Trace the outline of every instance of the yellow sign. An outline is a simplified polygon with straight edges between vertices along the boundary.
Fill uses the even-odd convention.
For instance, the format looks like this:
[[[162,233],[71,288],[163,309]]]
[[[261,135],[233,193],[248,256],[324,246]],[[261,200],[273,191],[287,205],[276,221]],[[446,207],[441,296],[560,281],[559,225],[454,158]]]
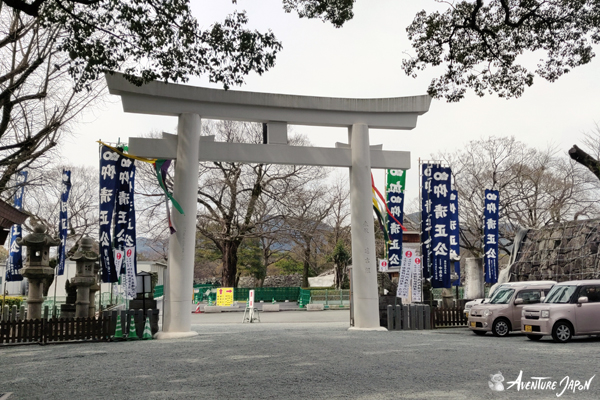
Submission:
[[[217,289],[217,296],[216,303],[217,301],[217,306],[228,306],[232,305],[234,297],[234,288],[221,288]]]

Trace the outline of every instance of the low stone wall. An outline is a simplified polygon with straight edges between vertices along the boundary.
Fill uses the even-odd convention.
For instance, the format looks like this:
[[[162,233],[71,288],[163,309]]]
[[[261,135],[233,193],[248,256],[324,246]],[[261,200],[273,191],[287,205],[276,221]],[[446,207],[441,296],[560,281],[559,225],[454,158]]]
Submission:
[[[280,311],[280,309],[279,304],[263,304],[262,309],[263,312],[276,312]]]

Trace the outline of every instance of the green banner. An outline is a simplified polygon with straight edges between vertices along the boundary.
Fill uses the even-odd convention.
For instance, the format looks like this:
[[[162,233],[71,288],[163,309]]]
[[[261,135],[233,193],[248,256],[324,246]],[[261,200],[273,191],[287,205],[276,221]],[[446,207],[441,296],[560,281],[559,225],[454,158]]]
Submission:
[[[386,182],[387,182],[386,188],[388,192],[403,193],[405,189],[405,185],[406,171],[404,170],[395,170],[391,169],[387,171],[387,178]],[[390,190],[390,185],[400,185],[400,190]]]

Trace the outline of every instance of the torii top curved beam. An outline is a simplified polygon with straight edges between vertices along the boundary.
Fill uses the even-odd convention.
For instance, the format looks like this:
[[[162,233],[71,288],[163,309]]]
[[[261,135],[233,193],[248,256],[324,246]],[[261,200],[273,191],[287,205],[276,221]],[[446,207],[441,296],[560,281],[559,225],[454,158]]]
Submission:
[[[138,87],[126,80],[121,73],[106,74],[109,92],[122,98],[124,112],[174,116],[189,113],[201,115],[202,118],[261,122],[279,121],[294,125],[348,127],[356,123],[366,124],[369,128],[406,130],[415,128],[418,116],[428,111],[432,98],[427,95],[391,98],[363,99],[318,97],[237,91],[205,88],[153,81]]]

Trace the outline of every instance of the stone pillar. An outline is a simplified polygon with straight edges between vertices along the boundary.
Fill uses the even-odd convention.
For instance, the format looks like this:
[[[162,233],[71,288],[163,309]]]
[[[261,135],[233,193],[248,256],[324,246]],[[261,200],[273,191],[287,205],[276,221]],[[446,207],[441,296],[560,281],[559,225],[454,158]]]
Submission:
[[[27,304],[28,308],[27,314],[29,319],[40,319],[42,314],[42,304],[44,300],[43,295],[43,280],[35,277],[29,274],[28,279],[29,283],[28,288]]]
[[[442,307],[445,308],[450,308],[454,307],[454,296],[451,288],[442,288]]]
[[[195,253],[195,247],[199,158],[199,151],[201,127],[201,120],[198,114],[181,114],[178,120],[178,145],[174,181],[174,196],[184,211],[185,216],[176,211],[172,212],[173,222],[178,232],[170,236],[169,247],[169,264],[164,286],[164,320],[163,331],[157,334],[158,339],[174,338],[192,336],[198,333],[191,331],[191,305],[193,293],[193,276]]]
[[[465,286],[464,299],[471,299],[484,298],[484,285],[483,262],[482,258],[467,258],[465,268]]]
[[[379,324],[379,303],[377,285],[377,272],[372,202],[369,136],[368,126],[364,124],[354,124],[349,131],[349,140],[351,148],[352,167],[350,169],[351,221],[352,251],[352,268],[354,327],[349,329],[366,330],[387,330]]]

